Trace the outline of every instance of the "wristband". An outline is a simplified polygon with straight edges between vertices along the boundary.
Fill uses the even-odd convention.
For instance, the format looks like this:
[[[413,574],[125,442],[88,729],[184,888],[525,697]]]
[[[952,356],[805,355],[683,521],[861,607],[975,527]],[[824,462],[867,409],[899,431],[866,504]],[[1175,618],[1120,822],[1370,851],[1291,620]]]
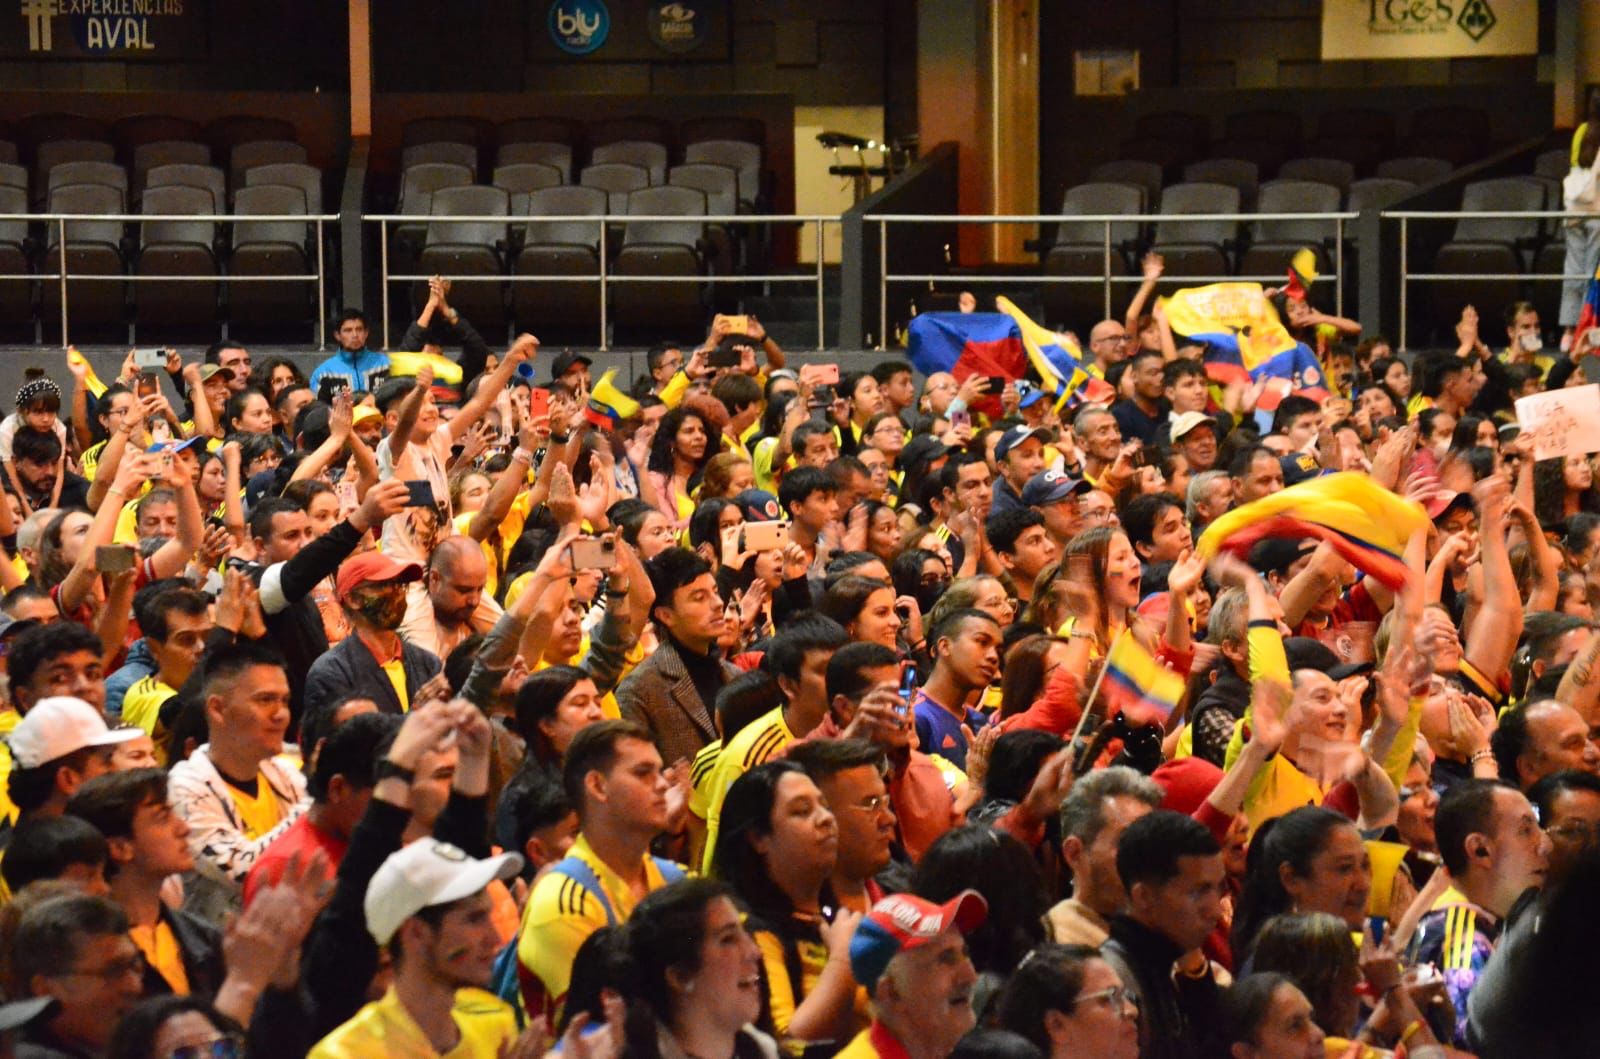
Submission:
[[[1489,748],[1481,748],[1470,755],[1469,764],[1475,764],[1481,760],[1489,759],[1493,757],[1493,751]]]
[[[524,447],[519,445],[513,452],[511,457],[513,461],[519,460],[531,464],[534,458],[533,453]]]
[[[562,435],[552,434],[549,439],[553,444],[564,445],[570,441],[571,436],[570,432]]]
[[[1413,1037],[1423,1029],[1425,1024],[1422,1019],[1415,1019],[1403,1030],[1399,1039],[1399,1043],[1403,1045],[1407,1044],[1410,1040]]]
[[[399,778],[409,785],[414,783],[416,776],[414,770],[400,765],[387,758],[378,762],[374,770],[374,778],[377,783],[389,778]]]

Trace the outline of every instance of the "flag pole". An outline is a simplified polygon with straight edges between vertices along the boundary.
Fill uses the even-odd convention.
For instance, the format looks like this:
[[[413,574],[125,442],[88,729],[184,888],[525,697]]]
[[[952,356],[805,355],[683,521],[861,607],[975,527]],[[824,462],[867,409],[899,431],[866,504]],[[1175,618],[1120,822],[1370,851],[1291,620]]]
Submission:
[[[1084,760],[1089,745],[1084,736],[1092,715],[1092,709],[1106,672],[1108,660],[1116,643],[1124,636],[1128,634],[1128,629],[1123,630],[1107,649],[1100,669],[1085,701],[1078,725],[1074,733],[1070,744],[1074,749],[1074,775],[1082,775],[1087,769],[1088,762]],[[1095,727],[1098,728],[1102,722],[1096,721]]]

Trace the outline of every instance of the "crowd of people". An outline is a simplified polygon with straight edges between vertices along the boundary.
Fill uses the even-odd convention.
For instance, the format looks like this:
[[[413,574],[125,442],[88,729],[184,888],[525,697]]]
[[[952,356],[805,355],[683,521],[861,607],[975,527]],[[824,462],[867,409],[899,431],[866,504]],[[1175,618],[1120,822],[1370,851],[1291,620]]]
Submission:
[[[1218,385],[1148,297],[1162,266],[1153,258],[1133,310],[1087,332],[1086,368],[1117,394],[1108,404],[1067,401],[1028,380],[918,373],[905,361],[793,367],[756,318],[717,317],[702,343],[655,347],[639,379],[593,378],[587,356],[545,353],[531,334],[491,353],[436,279],[402,356],[371,351],[359,311],[338,321],[339,351],[312,374],[223,342],[197,361],[132,353],[109,385],[73,350],[70,394],[36,370],[0,427],[0,672],[5,676],[0,759],[0,1053],[40,1059],[421,1056],[865,1057],[1034,1056],[1133,1059],[1580,1055],[1599,1026],[1581,995],[1598,928],[1586,907],[1600,872],[1600,490],[1591,456],[1538,459],[1511,411],[1515,396],[1583,382],[1582,354],[1545,354],[1531,306],[1512,307],[1502,351],[1467,307],[1454,350],[1410,359],[1289,292],[1286,322],[1319,352],[1332,393],[1287,396],[1268,414],[1260,385]],[[1353,470],[1418,512],[1399,581],[1359,569],[1329,540],[1269,535],[1242,553],[1196,549],[1205,527],[1278,492]],[[1182,688],[1175,707],[1119,669],[1110,660],[1133,648]]]

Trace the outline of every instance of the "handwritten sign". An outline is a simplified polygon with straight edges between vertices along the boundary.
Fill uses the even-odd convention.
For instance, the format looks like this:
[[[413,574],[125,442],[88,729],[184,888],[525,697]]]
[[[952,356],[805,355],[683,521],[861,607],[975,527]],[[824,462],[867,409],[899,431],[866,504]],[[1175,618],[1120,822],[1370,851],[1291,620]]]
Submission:
[[[1518,422],[1523,433],[1533,436],[1535,460],[1600,452],[1600,383],[1561,389],[1518,399],[1515,403]]]

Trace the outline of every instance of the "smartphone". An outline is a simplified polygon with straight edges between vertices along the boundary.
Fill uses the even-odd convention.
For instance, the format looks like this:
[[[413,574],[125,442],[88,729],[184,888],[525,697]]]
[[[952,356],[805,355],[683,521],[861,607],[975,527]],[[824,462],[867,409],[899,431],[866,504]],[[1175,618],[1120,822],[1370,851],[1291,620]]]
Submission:
[[[529,415],[533,418],[548,416],[551,396],[549,389],[539,388],[532,388],[530,394]]]
[[[325,403],[331,405],[337,396],[350,390],[349,380],[338,376],[331,375],[323,378],[319,383],[317,399]]]
[[[150,424],[150,434],[153,442],[166,442],[172,440],[171,427],[170,422],[163,417],[154,419]]]
[[[989,390],[989,394],[998,396],[1002,392],[1010,380],[1002,376],[988,376]]]
[[[952,412],[949,417],[950,429],[957,430],[964,427],[970,429],[971,425],[971,413],[964,409],[963,410]]]
[[[800,371],[801,380],[810,382],[819,386],[834,386],[838,384],[840,376],[839,365],[835,364],[814,364],[802,365]]]
[[[748,334],[748,315],[740,314],[741,315],[719,314],[719,318],[726,321],[726,333],[733,334]]]
[[[141,372],[136,383],[136,391],[138,398],[158,394],[160,389],[159,379],[155,374],[148,372]]]
[[[432,508],[437,506],[433,490],[430,482],[426,480],[407,480],[406,484],[408,492],[407,506],[415,508],[422,507]]]
[[[780,550],[786,546],[789,541],[788,525],[783,520],[772,521],[746,522],[743,528],[743,552],[752,553]]]
[[[165,368],[167,357],[166,350],[157,348],[155,349],[137,349],[133,350],[135,366],[142,371],[161,370]]]
[[[135,551],[131,546],[121,545],[109,545],[105,546],[97,546],[95,556],[97,573],[112,574],[124,572],[133,568],[135,561]]]
[[[741,360],[741,354],[736,346],[729,344],[725,344],[710,351],[707,358],[707,365],[712,368],[734,368],[738,366]]]
[[[915,662],[907,661],[902,664],[902,669],[899,694],[904,704],[898,712],[904,713],[909,710],[909,703],[918,690],[918,670]]]
[[[595,569],[608,571],[616,567],[615,540],[610,537],[580,537],[572,542],[569,548],[569,562],[573,571]]]
[[[741,543],[743,524],[736,524],[721,528],[721,562],[723,566],[736,567],[740,565]]]

